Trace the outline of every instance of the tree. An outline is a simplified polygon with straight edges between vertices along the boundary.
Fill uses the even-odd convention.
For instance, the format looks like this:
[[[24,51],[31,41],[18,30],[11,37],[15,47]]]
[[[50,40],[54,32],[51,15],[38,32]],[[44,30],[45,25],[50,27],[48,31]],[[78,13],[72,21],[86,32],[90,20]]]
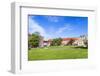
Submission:
[[[85,47],[88,47],[88,40],[86,39],[83,40]]]
[[[87,46],[88,48],[88,40],[87,35],[84,35],[81,37],[86,48]]]
[[[87,48],[88,46],[88,41],[87,39],[84,43]]]
[[[35,32],[33,33],[37,35],[40,36],[40,33],[38,32]]]
[[[55,38],[54,40],[53,38],[51,45],[53,46],[57,46],[61,45],[61,43],[62,39],[60,38]]]
[[[75,40],[71,39],[70,40],[68,43],[68,45],[72,45]]]
[[[28,47],[30,48],[34,47],[38,47],[39,45],[40,36],[39,33],[33,33],[32,35],[28,36]]]

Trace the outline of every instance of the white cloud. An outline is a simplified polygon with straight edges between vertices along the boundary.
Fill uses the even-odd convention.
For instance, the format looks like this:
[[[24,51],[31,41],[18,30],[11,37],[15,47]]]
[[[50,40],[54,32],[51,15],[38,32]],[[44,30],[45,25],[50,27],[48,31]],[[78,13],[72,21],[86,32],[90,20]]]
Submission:
[[[65,24],[67,25],[64,25],[64,27],[59,28],[57,32],[56,33],[58,34],[63,33],[66,29],[68,31],[72,30],[72,28],[69,24]]]
[[[53,16],[44,16],[48,21],[53,22],[58,22],[59,21],[59,17]]]
[[[42,36],[45,34],[46,34],[44,29],[34,20],[31,18],[29,18],[29,33],[39,32]]]
[[[49,30],[50,33],[46,32],[46,30],[38,23],[32,18],[30,16],[29,21],[29,33],[39,32],[41,36],[42,35],[46,41],[46,39],[49,39],[55,37],[54,35],[57,34],[57,36],[62,35],[60,34],[67,30],[68,31],[72,30],[72,27],[68,24],[67,24],[60,28],[57,29],[59,30]]]
[[[50,35],[46,33],[45,29],[34,20],[35,19],[29,18],[29,33],[31,33],[31,34],[35,32],[39,32],[42,37],[43,35],[44,39],[49,39],[50,37]]]

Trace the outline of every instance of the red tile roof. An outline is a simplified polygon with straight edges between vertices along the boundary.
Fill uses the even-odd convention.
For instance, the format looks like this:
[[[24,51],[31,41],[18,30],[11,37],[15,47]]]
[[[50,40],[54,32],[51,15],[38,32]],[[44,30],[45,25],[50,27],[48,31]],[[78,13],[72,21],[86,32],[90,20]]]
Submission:
[[[63,41],[72,40],[78,40],[80,38],[62,38]],[[43,42],[45,43],[52,42],[52,39],[48,39],[50,40],[44,40]]]
[[[62,40],[64,41],[69,40],[78,40],[80,38],[63,38]]]

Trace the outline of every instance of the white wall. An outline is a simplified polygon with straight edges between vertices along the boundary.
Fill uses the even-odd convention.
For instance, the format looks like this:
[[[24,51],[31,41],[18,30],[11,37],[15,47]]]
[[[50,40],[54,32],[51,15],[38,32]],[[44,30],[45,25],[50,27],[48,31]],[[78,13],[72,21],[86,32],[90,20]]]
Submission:
[[[100,41],[100,25],[99,27],[100,23],[99,21],[100,19],[100,1],[98,0],[1,0],[0,3],[0,76],[12,76],[14,75],[8,72],[8,71],[10,68],[10,54],[11,50],[10,52],[11,42],[10,44],[11,40],[10,39],[11,34],[10,30],[11,32],[11,14],[10,9],[11,11],[10,4],[11,2],[16,1],[23,2],[27,2],[32,3],[30,2],[39,3],[48,3],[48,2],[54,5],[56,3],[60,5],[62,2],[65,5],[70,5],[74,6],[72,5],[81,6],[96,6],[98,10],[97,13],[98,13],[97,16],[98,25],[99,26],[93,25],[97,27],[97,45],[96,43],[97,47],[95,47],[99,50],[97,52],[96,50],[97,56],[97,60],[96,58],[97,62],[96,61],[97,65],[97,68],[91,68],[91,70],[79,69],[75,69],[67,71],[66,70],[64,71],[58,72],[46,73],[42,73],[36,74],[38,73],[33,74],[29,74],[29,75],[40,76],[62,76],[60,75],[65,76],[100,76],[99,72],[97,71],[100,71],[100,65],[99,67],[100,61],[100,51],[99,49],[100,45],[99,47],[100,43],[99,45]],[[26,76],[28,76],[28,74],[23,74]]]

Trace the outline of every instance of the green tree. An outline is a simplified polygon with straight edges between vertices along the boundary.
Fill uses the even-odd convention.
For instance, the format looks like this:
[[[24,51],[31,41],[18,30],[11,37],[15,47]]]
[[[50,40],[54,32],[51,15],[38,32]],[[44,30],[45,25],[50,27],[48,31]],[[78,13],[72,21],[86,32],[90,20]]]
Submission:
[[[70,40],[67,45],[72,45],[75,40],[71,39]]]
[[[33,33],[32,35],[28,36],[28,47],[30,48],[34,47],[38,47],[39,46],[40,34],[38,33]]]
[[[62,39],[60,38],[55,38],[54,40],[53,38],[51,45],[53,46],[57,46],[61,45],[61,43]]]

